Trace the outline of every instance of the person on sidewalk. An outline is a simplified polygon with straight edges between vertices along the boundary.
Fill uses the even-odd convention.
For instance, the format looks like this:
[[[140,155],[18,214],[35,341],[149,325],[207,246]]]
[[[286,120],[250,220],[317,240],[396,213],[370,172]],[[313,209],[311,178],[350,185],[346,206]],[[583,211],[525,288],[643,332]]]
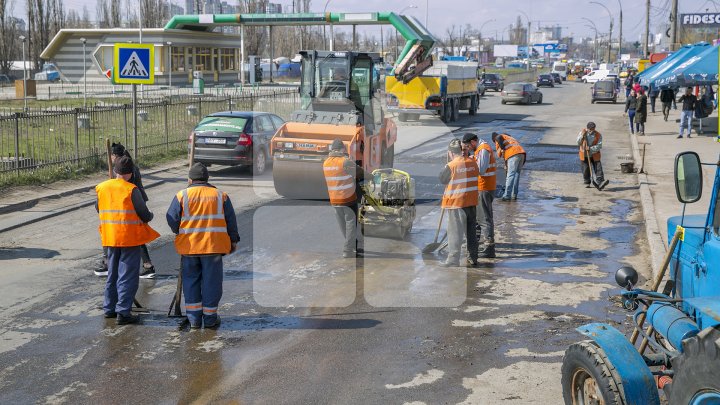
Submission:
[[[140,274],[140,278],[147,279],[155,279],[155,269],[150,258],[147,245],[142,245],[142,262],[143,268]],[[138,166],[134,164],[132,176],[129,181],[137,186],[142,196],[143,200],[147,203],[149,199],[142,182],[142,177]],[[113,143],[111,147],[111,163],[113,163],[119,158],[123,156],[130,156],[129,153],[121,143]],[[102,277],[107,275],[107,249],[103,247],[103,262],[101,267],[95,271],[95,275]]]
[[[181,255],[183,288],[186,312],[191,329],[198,329],[202,326],[209,329],[216,329],[220,324],[218,313],[218,306],[222,296],[223,270],[223,256],[234,252],[240,239],[234,210],[229,196],[208,183],[209,175],[207,168],[201,163],[195,163],[189,170],[189,186],[174,197],[166,214],[166,219],[169,226],[176,235],[174,244],[177,252]]]
[[[603,144],[601,132],[596,131],[596,124],[593,122],[588,122],[585,128],[578,134],[577,143],[580,147],[579,154],[585,187],[590,188],[593,180],[591,175],[590,164],[592,164],[595,174],[596,185],[599,190],[603,190],[610,181],[605,180],[601,160],[601,151]],[[589,162],[586,158],[586,154],[590,155]]]
[[[131,314],[132,305],[138,288],[141,246],[161,236],[147,224],[153,219],[153,214],[149,211],[138,187],[129,181],[132,175],[134,166],[132,159],[127,155],[116,159],[113,165],[117,178],[104,181],[96,186],[97,201],[96,206],[100,221],[99,230],[103,246],[108,248],[108,275],[105,288],[103,309],[105,318],[117,318],[117,325],[131,324],[139,322],[139,318]]]
[[[664,121],[668,121],[670,111],[675,98],[675,94],[673,90],[669,88],[661,89],[660,96],[660,100],[662,104],[662,109],[663,113]]]
[[[640,135],[645,135],[644,131],[645,127],[645,123],[647,119],[647,110],[648,100],[646,95],[643,89],[640,90],[637,96],[635,118],[636,130],[635,132]]]
[[[634,76],[633,72],[629,69],[628,70],[628,75],[624,83],[625,87],[625,97],[626,99],[630,97],[630,93],[631,93],[634,82]]]
[[[635,91],[631,90],[625,104],[625,111],[624,115],[627,115],[629,121],[629,125],[631,134],[635,134],[635,120],[637,104],[637,97]]]
[[[517,200],[519,189],[520,175],[526,159],[526,153],[518,141],[509,135],[492,132],[492,139],[495,144],[498,157],[504,159],[506,171],[506,184],[504,194],[501,200],[504,201]]]
[[[659,95],[659,91],[656,87],[651,85],[650,87],[649,94],[649,98],[651,109],[651,111],[654,115],[656,112],[656,101]]]
[[[474,133],[466,133],[463,137],[463,144],[468,145],[469,150],[473,152],[473,156],[478,166],[479,173],[478,180],[478,190],[479,196],[476,210],[477,212],[476,237],[480,246],[478,256],[482,258],[496,258],[494,235],[493,201],[496,188],[496,161],[490,144],[480,139]]]
[[[364,180],[365,174],[364,170],[347,157],[346,148],[341,139],[335,139],[331,145],[329,156],[323,164],[323,169],[331,205],[334,207],[340,227],[345,239],[343,253],[344,258],[357,257],[363,253],[362,244],[362,236],[358,231],[358,199],[359,189],[358,184]]]
[[[692,87],[687,87],[684,95],[679,98],[678,103],[682,103],[681,119],[680,124],[678,139],[683,138],[685,129],[686,127],[688,131],[688,138],[692,137],[691,136],[692,126],[692,119],[695,108],[697,101],[697,97],[692,94]]]
[[[439,176],[440,182],[446,185],[442,200],[441,206],[445,211],[448,218],[448,255],[445,261],[440,264],[444,267],[455,267],[460,265],[460,256],[463,237],[467,239],[467,266],[477,266],[478,244],[476,234],[476,208],[478,201],[478,165],[473,159],[464,154],[460,140],[454,138],[448,146],[448,163],[443,169]]]

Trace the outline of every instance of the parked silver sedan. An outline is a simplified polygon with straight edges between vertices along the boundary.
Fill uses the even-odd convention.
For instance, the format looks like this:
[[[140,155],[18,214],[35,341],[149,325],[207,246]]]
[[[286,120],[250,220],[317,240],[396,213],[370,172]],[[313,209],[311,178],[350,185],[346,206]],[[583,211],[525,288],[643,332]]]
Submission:
[[[505,104],[509,102],[513,103],[526,104],[534,103],[541,104],[543,99],[543,94],[539,91],[537,87],[529,83],[513,83],[506,86],[504,90],[501,93],[502,98],[500,103]]]

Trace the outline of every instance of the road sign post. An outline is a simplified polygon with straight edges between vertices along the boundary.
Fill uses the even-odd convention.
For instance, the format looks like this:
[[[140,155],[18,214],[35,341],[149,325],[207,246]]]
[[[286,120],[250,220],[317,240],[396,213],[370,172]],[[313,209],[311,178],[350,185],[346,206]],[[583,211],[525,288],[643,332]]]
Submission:
[[[154,84],[154,46],[151,44],[115,44],[113,55],[113,68],[112,70],[113,82],[117,84],[132,84],[133,142],[133,158],[137,161],[138,151],[137,112],[137,84]]]

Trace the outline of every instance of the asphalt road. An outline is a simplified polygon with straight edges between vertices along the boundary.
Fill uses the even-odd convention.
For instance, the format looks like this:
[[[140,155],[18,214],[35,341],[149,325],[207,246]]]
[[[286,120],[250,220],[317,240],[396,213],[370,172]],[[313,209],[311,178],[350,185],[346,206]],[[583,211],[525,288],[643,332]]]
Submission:
[[[100,255],[96,213],[91,206],[0,234],[0,403],[151,403],[366,404],[516,403],[560,404],[560,365],[565,347],[581,338],[574,328],[590,321],[626,324],[626,314],[611,302],[613,270],[627,262],[646,272],[648,263],[635,175],[620,175],[619,164],[631,149],[625,132],[610,125],[622,111],[620,105],[590,105],[588,86],[568,83],[553,89],[543,89],[545,104],[527,106],[501,105],[497,94],[487,93],[477,117],[464,116],[457,126],[446,127],[432,118],[402,124],[395,165],[416,177],[419,203],[416,224],[406,241],[368,238],[365,258],[357,261],[340,258],[340,233],[331,208],[320,203],[286,201],[275,194],[270,173],[254,181],[239,169],[211,167],[211,182],[230,195],[237,211],[242,240],[239,251],[225,258],[224,293],[220,308],[223,323],[218,331],[178,331],[178,321],[165,316],[174,291],[179,261],[163,216],[174,194],[185,185],[185,169],[170,170],[147,177],[166,181],[149,190],[151,208],[156,217],[152,224],[163,236],[151,245],[151,255],[160,275],[155,281],[142,280],[137,299],[151,310],[140,325],[119,327],[101,317],[103,281],[92,274]],[[433,238],[439,217],[438,200],[443,188],[436,181],[450,138],[471,130],[488,139],[491,131],[505,131],[519,139],[529,152],[517,203],[495,202],[498,259],[482,261],[478,268],[438,268],[442,255],[422,256],[419,250]],[[605,193],[582,187],[574,137],[589,119],[595,121],[605,137],[605,172],[611,183]],[[30,210],[49,209],[41,204]]]

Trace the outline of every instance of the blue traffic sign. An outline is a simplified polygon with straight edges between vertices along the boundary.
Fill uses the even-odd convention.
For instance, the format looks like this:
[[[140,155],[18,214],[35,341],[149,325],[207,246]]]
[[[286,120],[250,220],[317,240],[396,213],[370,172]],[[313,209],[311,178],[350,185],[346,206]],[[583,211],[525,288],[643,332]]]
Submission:
[[[121,84],[154,84],[154,46],[151,44],[114,44],[114,62],[113,73],[116,83]]]

